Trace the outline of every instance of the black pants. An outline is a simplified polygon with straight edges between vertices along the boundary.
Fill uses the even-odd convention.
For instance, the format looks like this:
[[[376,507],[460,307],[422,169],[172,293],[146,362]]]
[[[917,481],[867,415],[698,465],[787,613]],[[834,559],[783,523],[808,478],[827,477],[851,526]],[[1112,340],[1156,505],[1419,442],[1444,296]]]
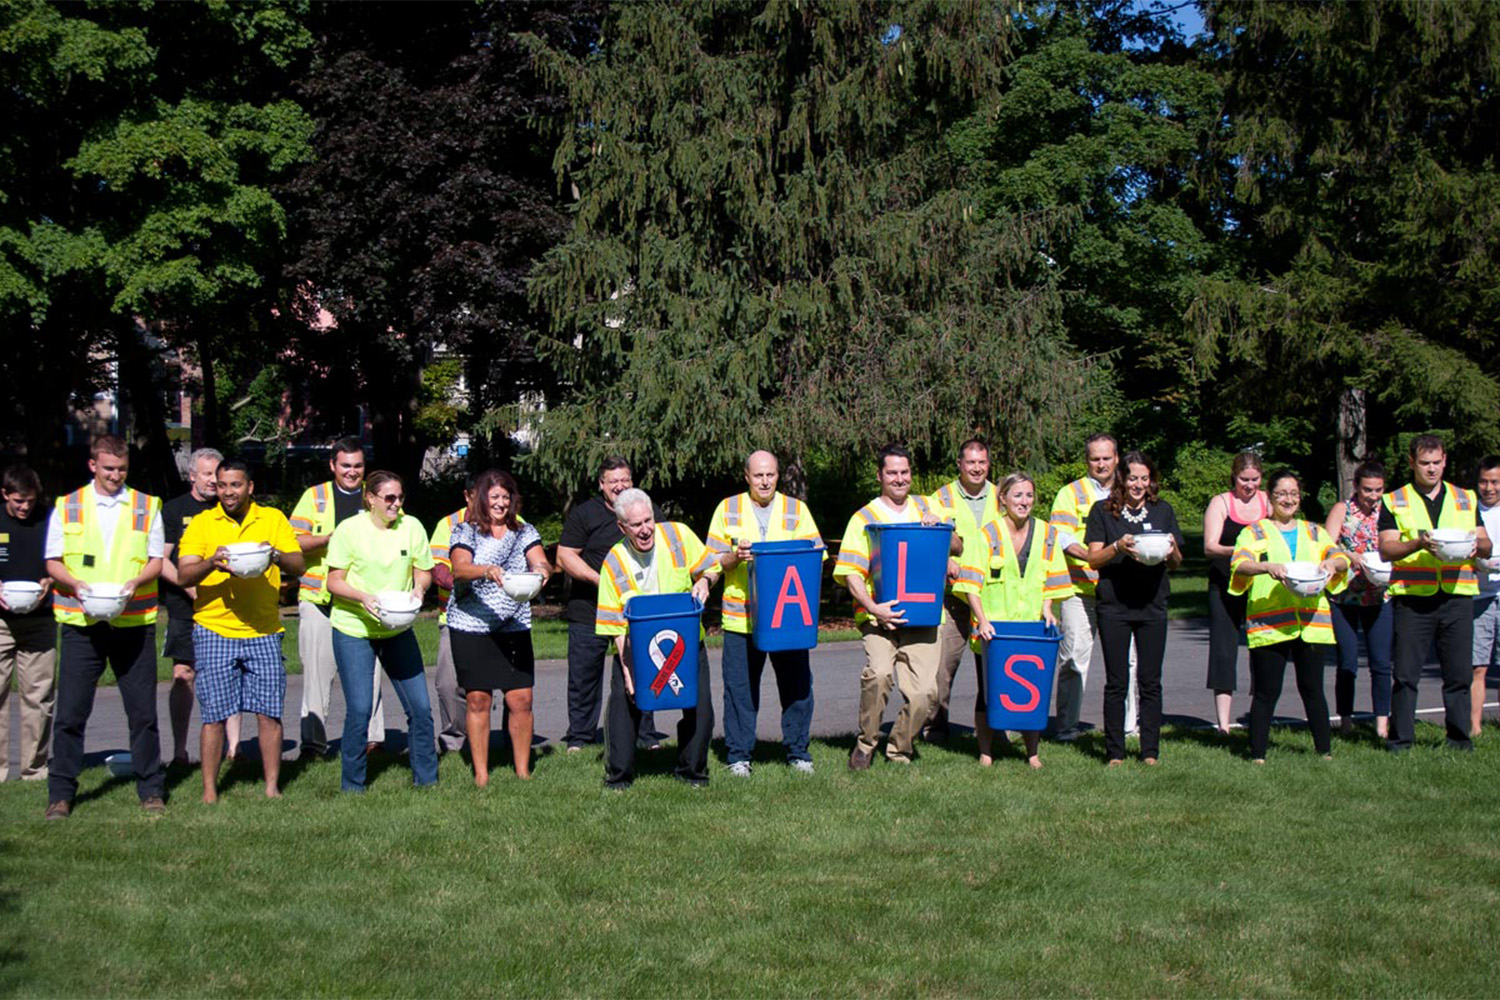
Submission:
[[[1391,735],[1391,749],[1407,749],[1413,745],[1418,688],[1429,648],[1435,641],[1441,672],[1447,739],[1462,746],[1470,746],[1470,685],[1472,680],[1473,604],[1471,597],[1442,594],[1428,597],[1397,597],[1392,600],[1394,608],[1394,642]]]
[[[1098,618],[1099,638],[1104,654],[1106,678],[1104,688],[1104,723],[1107,757],[1112,760],[1122,760],[1125,754],[1125,703],[1128,691],[1130,643],[1133,637],[1136,645],[1140,746],[1141,757],[1158,757],[1162,709],[1161,677],[1167,633],[1167,622],[1164,616],[1147,620],[1126,620],[1112,617],[1101,607]]]
[[[107,663],[114,673],[128,724],[131,756],[140,800],[164,797],[164,779],[157,715],[155,625],[121,628],[102,623],[86,627],[64,624],[61,628],[59,676],[55,714],[52,758],[49,768],[49,802],[72,800],[76,795],[83,761],[85,729],[93,708],[97,684]]]
[[[1240,640],[1244,632],[1247,609],[1247,595],[1230,595],[1227,590],[1227,581],[1221,582],[1211,576],[1208,588],[1210,635],[1206,687],[1212,691],[1232,693],[1237,690],[1237,665]]]
[[[1250,668],[1253,689],[1249,731],[1252,758],[1259,760],[1266,757],[1270,729],[1283,685],[1287,661],[1293,662],[1297,686],[1317,751],[1324,755],[1331,752],[1331,730],[1324,686],[1325,646],[1306,642],[1297,638],[1250,649]]]
[[[626,693],[622,663],[618,657],[612,657],[613,664],[605,726],[606,747],[605,782],[607,787],[627,787],[635,778],[636,739],[644,718],[650,715],[639,710],[634,700]],[[679,756],[674,772],[680,778],[694,782],[706,782],[708,752],[714,724],[707,649],[700,641],[697,674],[697,708],[683,711],[677,729]]]
[[[569,725],[564,740],[565,746],[578,746],[595,743],[599,723],[605,659],[612,648],[613,638],[595,635],[593,623],[570,622],[568,626],[568,677],[567,681]],[[647,745],[656,741],[655,726],[653,713],[642,713],[637,732],[638,740]]]

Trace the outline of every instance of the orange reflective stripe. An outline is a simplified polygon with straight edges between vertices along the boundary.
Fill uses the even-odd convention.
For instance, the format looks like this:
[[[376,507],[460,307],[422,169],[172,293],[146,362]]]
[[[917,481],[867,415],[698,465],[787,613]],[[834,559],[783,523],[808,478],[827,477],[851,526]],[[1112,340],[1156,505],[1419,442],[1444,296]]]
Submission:
[[[1438,572],[1434,569],[1398,563],[1392,569],[1391,579],[1392,583],[1432,584],[1438,580]]]
[[[1258,541],[1265,541],[1267,537],[1265,530],[1259,522],[1255,522],[1250,526],[1254,538]]]
[[[1392,493],[1387,495],[1390,499],[1392,508],[1405,508],[1409,506],[1408,489],[1403,486]]]
[[[987,538],[990,546],[991,556],[997,558],[1001,556],[1003,552],[1003,544],[999,532],[998,525],[994,522],[988,522],[983,526],[983,531]]]
[[[682,568],[686,567],[685,546],[676,522],[668,522],[662,526],[668,538],[669,550],[675,567]]]
[[[944,506],[953,509],[956,505],[952,490],[950,486],[946,485],[939,489],[937,495],[940,503]]]
[[[631,581],[631,576],[616,552],[611,551],[604,560],[602,568],[610,570],[617,592],[623,593]]]
[[[81,613],[83,609],[80,600],[73,596],[60,593],[54,592],[53,601],[55,609],[65,612]]]
[[[874,514],[867,505],[856,512],[856,516],[863,520],[867,526],[878,522]]]
[[[930,514],[931,510],[926,498],[922,497],[912,497],[920,515],[926,516]]]
[[[139,532],[147,531],[149,508],[145,495],[135,490],[131,490],[132,528]]]
[[[83,488],[68,494],[64,507],[64,521],[68,524],[81,524],[83,519]]]
[[[800,518],[800,505],[797,499],[789,497],[784,497],[783,530],[789,533],[795,532]]]
[[[1074,493],[1075,501],[1079,508],[1088,506],[1089,496],[1085,488],[1082,480],[1076,480],[1070,484]]]
[[[1079,519],[1073,513],[1061,510],[1054,510],[1051,514],[1049,519],[1050,523],[1061,526],[1076,529],[1080,523]]]
[[[1459,512],[1468,512],[1471,508],[1471,503],[1468,490],[1454,486],[1450,491]]]
[[[314,486],[313,491],[313,495],[315,506],[317,513],[321,514],[325,512],[328,504],[328,483],[321,483]]]
[[[738,528],[741,524],[741,495],[736,495],[727,499],[725,506],[725,528]]]

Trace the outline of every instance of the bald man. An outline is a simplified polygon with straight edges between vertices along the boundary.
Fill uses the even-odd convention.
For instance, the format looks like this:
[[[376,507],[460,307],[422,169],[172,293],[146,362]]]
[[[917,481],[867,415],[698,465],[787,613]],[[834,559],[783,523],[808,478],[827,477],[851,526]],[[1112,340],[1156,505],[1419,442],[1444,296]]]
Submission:
[[[746,492],[725,499],[717,506],[709,526],[707,547],[718,556],[725,582],[723,594],[723,713],[730,775],[747,778],[751,773],[762,678],[767,653],[756,647],[747,607],[749,566],[753,558],[752,544],[758,541],[810,540],[821,549],[824,544],[806,504],[778,492],[779,464],[775,454],[762,450],[753,452],[745,462]],[[814,704],[808,650],[789,650],[769,653],[782,708],[781,727],[788,765],[798,772],[812,773],[813,765],[808,746]]]

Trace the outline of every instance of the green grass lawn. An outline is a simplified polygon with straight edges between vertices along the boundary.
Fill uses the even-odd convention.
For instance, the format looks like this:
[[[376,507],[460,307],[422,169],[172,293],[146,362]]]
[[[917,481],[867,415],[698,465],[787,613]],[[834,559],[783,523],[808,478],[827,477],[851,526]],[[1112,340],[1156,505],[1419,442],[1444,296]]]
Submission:
[[[1485,736],[1472,756],[1439,750],[1440,730],[1424,724],[1416,751],[1393,758],[1369,740],[1337,742],[1333,762],[1319,760],[1302,730],[1278,731],[1265,768],[1199,734],[1168,734],[1161,767],[1103,768],[1098,742],[1044,748],[1045,770],[1031,774],[1016,756],[981,770],[966,739],[952,750],[925,748],[916,764],[846,772],[847,741],[814,742],[817,775],[794,775],[767,752],[751,780],[728,779],[717,759],[711,786],[693,790],[669,778],[671,751],[641,756],[645,774],[627,793],[604,792],[598,754],[542,754],[530,784],[499,770],[489,791],[475,790],[459,756],[445,757],[437,790],[412,790],[403,760],[380,760],[365,797],[340,795],[336,761],[287,766],[284,800],[261,798],[252,761],[229,771],[220,807],[198,804],[196,772],[172,770],[175,797],[165,818],[151,819],[137,807],[132,783],[87,770],[73,819],[45,824],[40,786],[0,784],[0,903],[5,919],[0,995],[676,996],[1492,996],[1500,969],[1500,737]]]

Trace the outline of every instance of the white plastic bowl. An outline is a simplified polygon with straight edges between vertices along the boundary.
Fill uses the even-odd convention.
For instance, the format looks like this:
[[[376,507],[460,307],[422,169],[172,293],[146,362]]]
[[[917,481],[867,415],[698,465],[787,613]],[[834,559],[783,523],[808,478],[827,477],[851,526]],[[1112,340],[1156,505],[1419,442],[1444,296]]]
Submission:
[[[1491,574],[1500,573],[1500,558],[1493,557],[1487,558],[1476,558],[1474,561],[1477,572]]]
[[[87,617],[98,620],[108,620],[122,614],[132,594],[121,585],[105,583],[93,583],[88,585],[88,593],[81,598],[80,602]]]
[[[1287,563],[1285,586],[1294,593],[1303,597],[1314,597],[1321,593],[1328,582],[1329,578],[1318,563],[1305,561]]]
[[[111,775],[118,777],[128,777],[134,774],[132,758],[129,752],[114,753],[107,757],[104,762],[107,770]]]
[[[1382,559],[1379,552],[1365,552],[1360,555],[1359,560],[1364,567],[1365,579],[1379,587],[1383,587],[1391,582],[1391,564]]]
[[[1434,529],[1430,535],[1438,544],[1441,557],[1446,560],[1457,561],[1468,558],[1473,548],[1474,534],[1466,529]]]
[[[1145,532],[1134,536],[1135,550],[1134,555],[1137,560],[1144,565],[1155,565],[1161,563],[1167,556],[1171,550],[1172,538],[1167,532]]]
[[[379,619],[386,628],[395,629],[403,629],[409,627],[415,620],[420,609],[420,601],[409,591],[387,591],[376,594],[376,602],[379,609]]]
[[[502,579],[502,587],[506,594],[517,601],[524,602],[529,601],[538,595],[543,585],[544,578],[541,573],[527,572],[506,572]]]
[[[268,543],[257,543],[247,542],[230,544],[226,547],[229,570],[235,577],[247,578],[258,576],[264,573],[270,565],[272,546]]]
[[[41,602],[44,590],[42,585],[33,581],[6,581],[0,586],[5,602],[14,614],[25,614],[35,609]]]

